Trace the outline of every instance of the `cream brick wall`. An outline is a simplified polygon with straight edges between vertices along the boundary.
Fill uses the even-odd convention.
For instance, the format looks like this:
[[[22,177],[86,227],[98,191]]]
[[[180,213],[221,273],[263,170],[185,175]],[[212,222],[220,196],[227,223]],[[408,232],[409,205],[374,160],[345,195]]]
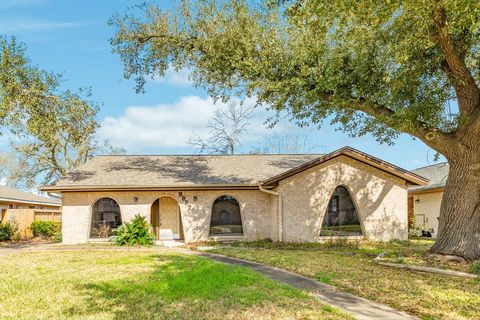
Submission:
[[[252,240],[259,238],[270,238],[272,234],[272,218],[271,195],[255,190],[227,190],[223,191],[182,191],[186,201],[183,201],[178,192],[143,191],[135,192],[67,192],[63,194],[63,216],[62,224],[63,242],[70,244],[86,242],[89,237],[91,210],[94,203],[100,198],[109,197],[117,201],[120,207],[123,222],[131,220],[137,214],[144,215],[150,222],[150,208],[154,201],[161,197],[171,197],[177,200],[179,204],[184,231],[185,241],[190,242],[207,240],[209,235],[211,209],[215,200],[222,195],[230,195],[236,198],[240,206],[245,239]],[[197,196],[197,201],[193,201],[193,196]],[[136,196],[138,201],[134,202]]]
[[[335,188],[340,185],[345,186],[349,191],[357,210],[364,234],[374,240],[408,239],[407,212],[407,191],[404,180],[360,162],[345,156],[340,156],[317,166],[286,179],[280,182],[278,190],[283,196],[284,241],[314,242],[319,240],[322,221],[330,198]]]
[[[433,192],[413,195],[414,201],[414,205],[415,225],[421,225],[423,221],[420,221],[424,214],[425,222],[424,220],[423,230],[428,230],[433,229],[432,237],[436,238],[438,235],[438,218],[440,214],[440,208],[442,200],[443,195],[443,191],[439,191],[437,192]]]
[[[407,191],[404,180],[345,156],[340,156],[282,181],[276,190],[282,195],[284,241],[314,242],[319,240],[321,224],[331,194],[338,185],[346,186],[350,193],[355,204],[365,233],[371,238],[377,240],[406,239],[408,235],[407,224]],[[211,210],[214,202],[219,196],[228,195],[234,196],[240,204],[245,240],[254,240],[258,238],[270,238],[278,241],[277,197],[255,190],[225,190],[223,191],[182,191],[183,201],[178,191],[172,192],[151,191],[105,192],[68,192],[63,194],[63,241],[70,244],[86,242],[89,237],[91,208],[96,201],[103,197],[110,197],[119,203],[123,222],[133,219],[133,215],[140,214],[150,220],[150,207],[157,198],[168,196],[179,202],[185,242],[208,240]],[[193,201],[193,196],[197,196],[197,201]],[[138,201],[134,202],[136,196]]]

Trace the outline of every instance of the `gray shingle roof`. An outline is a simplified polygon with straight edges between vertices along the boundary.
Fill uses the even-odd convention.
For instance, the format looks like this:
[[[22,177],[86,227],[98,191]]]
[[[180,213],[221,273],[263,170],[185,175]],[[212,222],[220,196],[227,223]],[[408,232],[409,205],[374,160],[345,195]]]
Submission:
[[[427,186],[417,186],[409,188],[409,191],[420,191],[432,189],[443,188],[445,185],[447,178],[448,178],[449,168],[448,162],[445,162],[436,164],[415,169],[411,171],[430,180]]]
[[[208,188],[223,188],[227,187],[244,188],[258,187],[260,183],[266,183],[270,186],[285,178],[341,155],[355,159],[404,179],[409,183],[417,185],[426,185],[426,179],[401,168],[350,147],[345,147],[325,155],[315,154],[293,155],[278,154],[274,155],[230,155],[226,156],[218,155],[137,155],[99,156],[86,162],[73,172],[60,179],[52,185],[42,187],[41,191],[96,190],[161,189]]]
[[[99,156],[90,160],[71,173],[60,179],[52,185],[58,188],[71,187],[100,187],[119,186],[124,187],[184,187],[230,185],[257,186],[259,182],[305,163],[320,156],[312,153],[307,155],[234,155],[230,156],[210,155],[165,155],[147,156],[135,155]]]
[[[35,204],[55,205],[59,206],[61,205],[60,200],[43,197],[30,193],[19,190],[8,186],[0,185],[0,201],[10,202],[23,202]]]

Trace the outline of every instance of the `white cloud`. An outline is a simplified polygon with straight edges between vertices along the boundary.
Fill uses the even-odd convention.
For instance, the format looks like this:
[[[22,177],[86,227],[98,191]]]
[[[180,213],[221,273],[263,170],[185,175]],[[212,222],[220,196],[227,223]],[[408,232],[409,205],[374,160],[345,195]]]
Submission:
[[[17,32],[21,33],[24,32],[45,31],[49,30],[69,28],[76,27],[81,27],[87,25],[88,23],[71,22],[65,21],[64,22],[52,21],[34,19],[18,18],[8,18],[0,20],[0,33],[12,33]]]
[[[164,77],[157,77],[152,81],[163,84],[168,84],[173,86],[182,87],[187,87],[192,85],[193,83],[189,78],[190,70],[188,69],[183,69],[179,71],[175,71],[175,70],[171,68],[166,71],[166,72]]]
[[[218,101],[216,105],[212,98],[203,98],[196,96],[186,96],[172,104],[162,104],[155,106],[132,106],[127,108],[123,114],[117,117],[106,117],[101,123],[99,134],[102,139],[107,139],[115,146],[123,146],[130,152],[141,152],[149,148],[184,148],[191,147],[185,142],[195,134],[205,138],[209,133],[207,126],[209,120],[213,115],[214,110],[218,107],[226,106]],[[267,129],[263,123],[267,117],[267,112],[259,108],[254,111],[248,135],[242,140],[246,143],[257,140],[266,134],[271,133],[273,129]],[[253,100],[247,100],[244,105],[253,106]],[[276,128],[277,132],[282,129]]]
[[[107,139],[114,145],[119,146],[123,146],[129,150],[138,150],[144,147],[171,147],[186,146],[185,142],[195,132],[201,135],[205,134],[206,127],[208,120],[212,115],[214,110],[214,104],[211,98],[205,99],[195,96],[187,96],[181,98],[178,102],[171,104],[162,104],[155,106],[133,106],[129,107],[125,110],[124,114],[118,117],[106,117],[102,122],[99,134],[102,138]]]
[[[0,8],[4,9],[14,7],[21,6],[25,6],[40,5],[45,3],[49,1],[47,0],[0,0]]]

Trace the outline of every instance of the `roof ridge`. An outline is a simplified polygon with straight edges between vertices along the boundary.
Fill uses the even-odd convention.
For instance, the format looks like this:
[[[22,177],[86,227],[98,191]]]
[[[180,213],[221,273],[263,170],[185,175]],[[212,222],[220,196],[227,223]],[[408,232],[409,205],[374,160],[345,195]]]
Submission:
[[[410,171],[418,170],[431,167],[438,166],[444,164],[448,164],[448,161],[444,161],[444,162],[434,164],[420,167],[413,169]]]

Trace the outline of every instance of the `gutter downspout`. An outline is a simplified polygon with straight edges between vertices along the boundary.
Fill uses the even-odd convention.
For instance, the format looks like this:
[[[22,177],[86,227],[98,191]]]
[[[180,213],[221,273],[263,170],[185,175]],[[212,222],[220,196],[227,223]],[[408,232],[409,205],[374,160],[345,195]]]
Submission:
[[[278,197],[278,209],[277,207],[278,215],[278,236],[279,242],[283,242],[283,214],[282,197],[278,192],[266,189],[261,185],[259,185],[259,190],[262,192],[270,194],[275,196]]]

